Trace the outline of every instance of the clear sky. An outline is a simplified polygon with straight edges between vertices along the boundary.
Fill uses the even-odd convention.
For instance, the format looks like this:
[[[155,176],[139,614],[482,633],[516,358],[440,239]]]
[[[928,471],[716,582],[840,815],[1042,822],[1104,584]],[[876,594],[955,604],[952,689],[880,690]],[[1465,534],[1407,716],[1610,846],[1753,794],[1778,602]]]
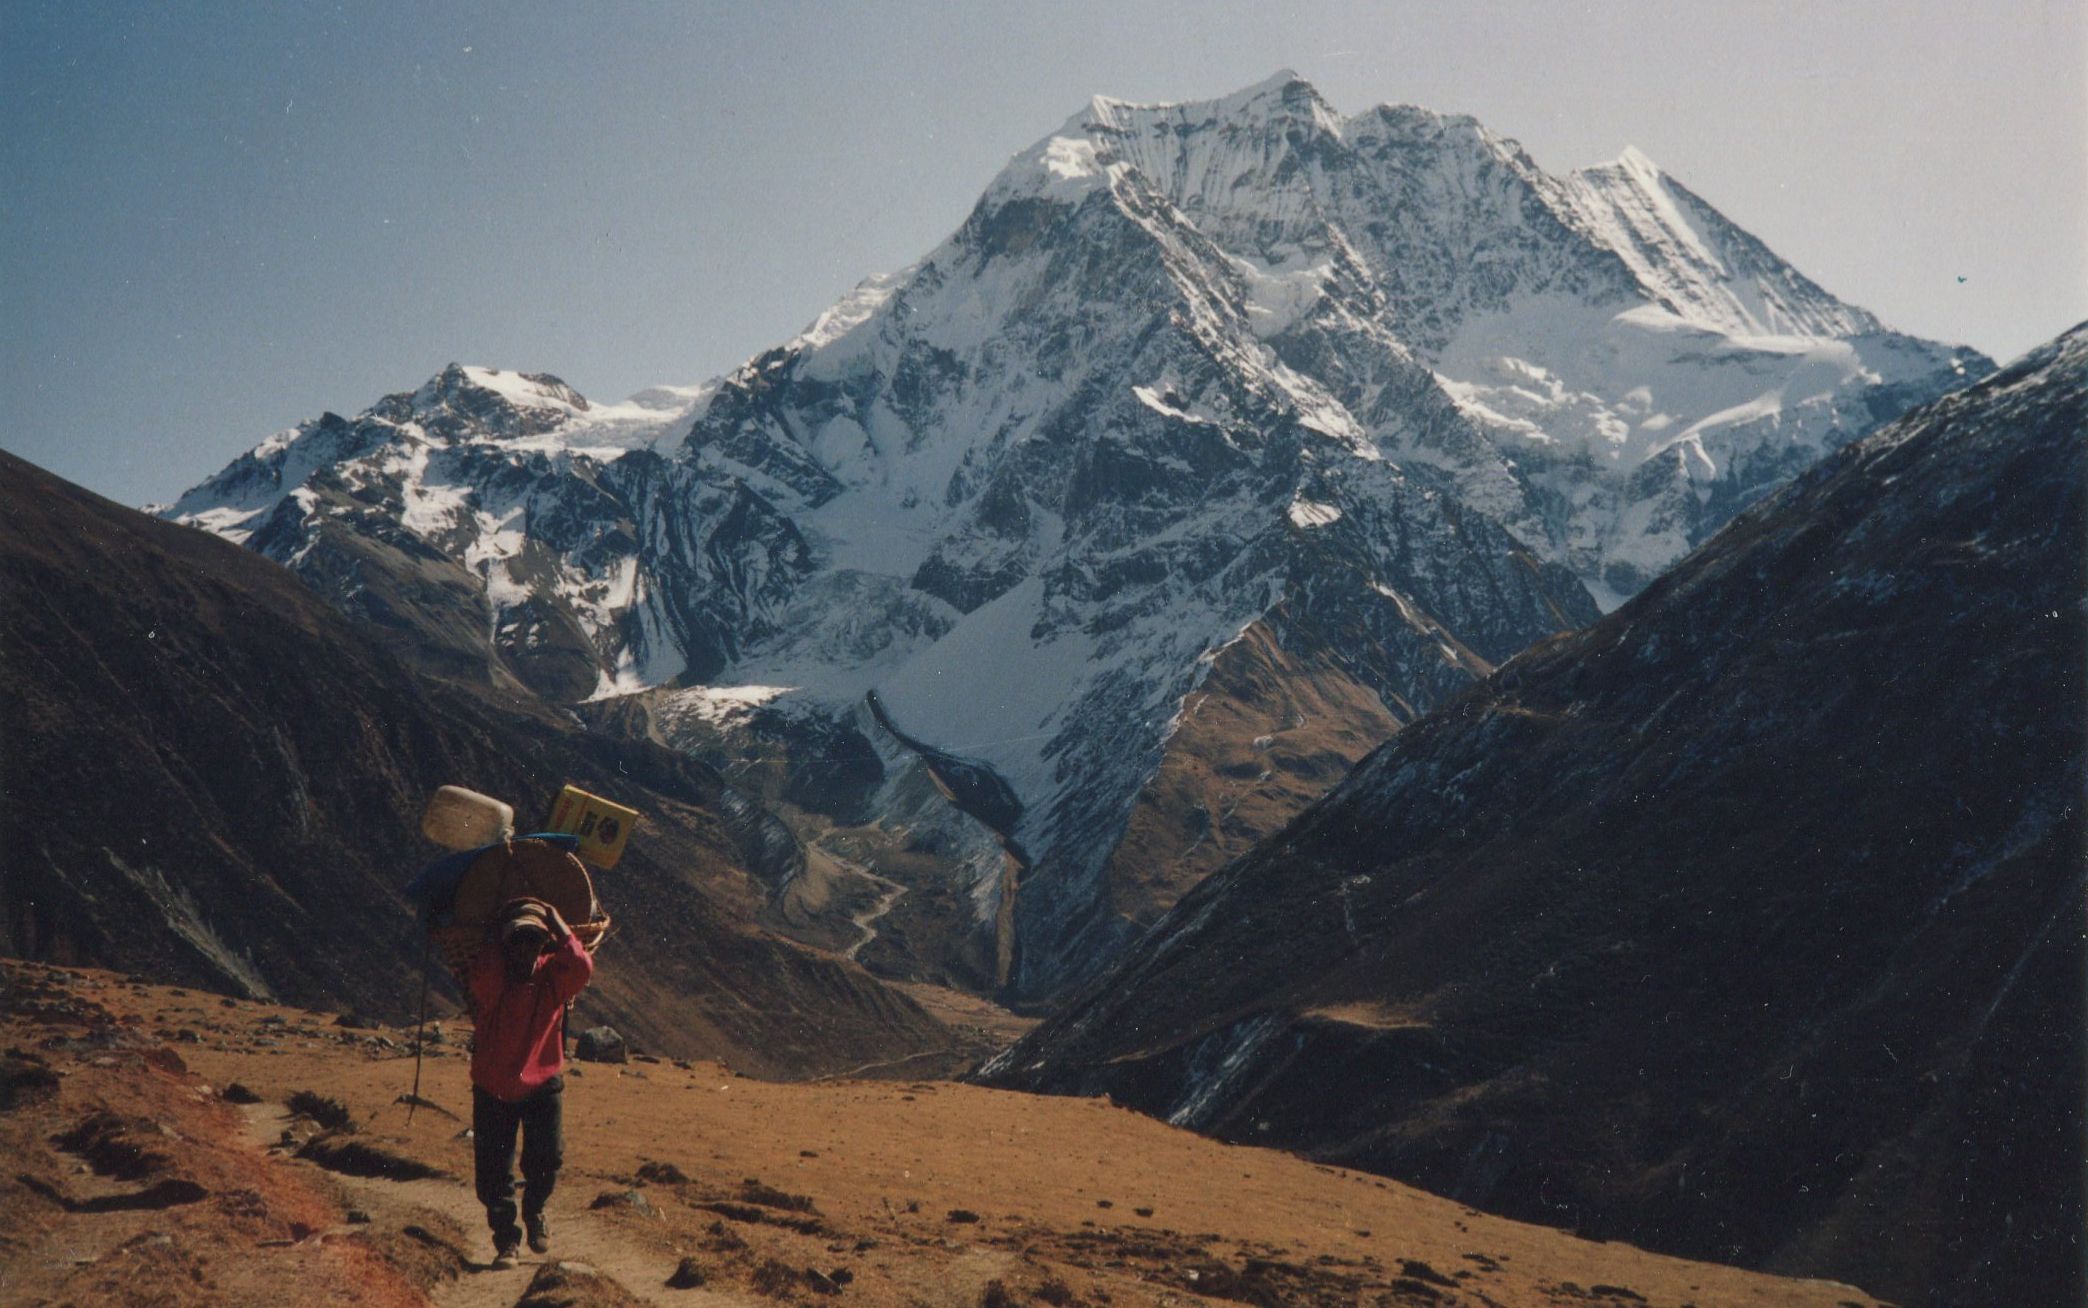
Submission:
[[[2012,356],[2088,316],[2088,0],[1619,3],[1135,3],[798,5],[621,3],[105,4],[89,0],[0,0],[0,445],[125,503],[171,498],[268,434],[327,409],[350,414],[457,361],[557,373],[586,394],[613,400],[652,383],[694,384],[791,335],[864,275],[909,264],[955,228],[1002,163],[1102,93],[1144,100],[1210,99],[1291,66],[1345,113],[1390,101],[1474,114],[1556,172],[1610,159],[1631,143],[1832,291],[1905,330]]]

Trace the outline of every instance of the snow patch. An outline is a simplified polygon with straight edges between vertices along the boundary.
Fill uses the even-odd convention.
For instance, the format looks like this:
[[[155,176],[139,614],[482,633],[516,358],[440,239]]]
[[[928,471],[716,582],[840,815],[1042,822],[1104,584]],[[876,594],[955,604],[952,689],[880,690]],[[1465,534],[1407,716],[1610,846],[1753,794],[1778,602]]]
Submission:
[[[1201,1040],[1193,1053],[1180,1100],[1166,1118],[1171,1125],[1195,1129],[1207,1115],[1225,1106],[1225,1098],[1254,1066],[1257,1056],[1283,1028],[1280,1015],[1268,1012]]]
[[[1310,312],[1325,295],[1325,285],[1334,268],[1330,257],[1310,260],[1300,251],[1278,265],[1266,265],[1246,256],[1227,255],[1232,265],[1241,273],[1246,291],[1245,309],[1250,329],[1258,338],[1267,339],[1281,334]]]
[[[797,687],[749,684],[704,686],[674,692],[665,697],[663,708],[676,714],[691,716],[715,728],[727,728],[746,722],[756,710],[797,689]]]
[[[1102,175],[1103,170],[1098,161],[1093,143],[1083,138],[1054,137],[1046,143],[1043,159],[1044,168],[1057,180],[1071,181],[1095,178]]]
[[[588,407],[585,401],[569,388],[562,385],[552,385],[520,373],[478,366],[461,366],[462,375],[473,385],[493,392],[518,408],[551,409],[571,414],[584,413]]]
[[[218,506],[181,515],[179,520],[188,525],[197,527],[241,545],[246,544],[259,522],[266,516],[264,511],[243,509],[231,506]]]
[[[1339,521],[1343,516],[1339,507],[1329,504],[1298,498],[1292,501],[1287,512],[1288,519],[1293,525],[1302,529],[1309,529],[1327,526]]]
[[[1151,386],[1137,385],[1132,387],[1133,395],[1145,406],[1167,417],[1188,422],[1209,424],[1211,419],[1197,415],[1170,403]]]

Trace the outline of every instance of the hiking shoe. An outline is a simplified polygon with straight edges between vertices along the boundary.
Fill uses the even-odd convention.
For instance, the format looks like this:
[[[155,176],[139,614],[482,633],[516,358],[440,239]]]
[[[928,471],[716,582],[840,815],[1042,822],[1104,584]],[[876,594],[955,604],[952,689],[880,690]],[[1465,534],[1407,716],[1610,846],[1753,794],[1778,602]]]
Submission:
[[[491,1267],[496,1270],[514,1269],[518,1264],[518,1247],[513,1244],[503,1244],[497,1247]]]
[[[547,1219],[541,1214],[525,1215],[524,1221],[527,1231],[527,1242],[530,1249],[537,1254],[547,1253],[550,1248],[550,1239]]]

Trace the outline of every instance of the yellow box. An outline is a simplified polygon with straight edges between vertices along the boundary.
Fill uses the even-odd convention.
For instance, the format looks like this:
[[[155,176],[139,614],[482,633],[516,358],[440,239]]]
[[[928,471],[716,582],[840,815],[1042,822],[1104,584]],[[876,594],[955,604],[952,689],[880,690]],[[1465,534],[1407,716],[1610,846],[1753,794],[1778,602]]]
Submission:
[[[579,836],[577,853],[584,859],[605,870],[613,868],[620,859],[639,815],[637,811],[614,803],[568,784],[563,788],[555,800],[546,830]]]

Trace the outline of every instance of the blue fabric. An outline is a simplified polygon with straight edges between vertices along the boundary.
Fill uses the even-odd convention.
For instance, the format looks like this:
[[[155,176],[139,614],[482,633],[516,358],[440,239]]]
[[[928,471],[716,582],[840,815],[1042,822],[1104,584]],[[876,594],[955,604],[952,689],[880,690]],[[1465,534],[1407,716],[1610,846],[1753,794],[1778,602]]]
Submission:
[[[453,920],[451,911],[457,886],[472,863],[481,855],[498,846],[488,845],[447,855],[424,866],[405,889],[409,897],[420,904],[424,921],[431,926],[447,925]],[[515,838],[544,841],[571,852],[577,850],[580,838],[569,833],[540,832]]]
[[[531,833],[516,839],[540,840],[559,846],[569,852],[576,852],[581,838],[575,834],[563,832],[546,831]]]

